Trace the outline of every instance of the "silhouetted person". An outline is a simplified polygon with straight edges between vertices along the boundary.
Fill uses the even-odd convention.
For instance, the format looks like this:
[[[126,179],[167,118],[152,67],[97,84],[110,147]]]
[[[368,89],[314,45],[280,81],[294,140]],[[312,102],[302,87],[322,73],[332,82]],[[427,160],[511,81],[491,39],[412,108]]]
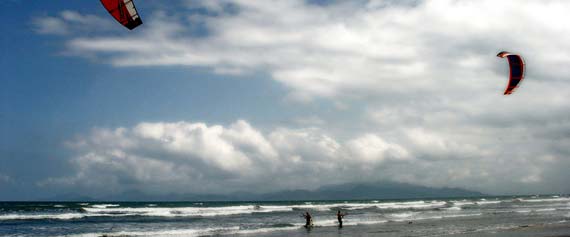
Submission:
[[[309,213],[308,210],[306,213],[302,215],[305,218],[306,222],[305,227],[311,227],[312,225],[312,217]]]
[[[341,212],[339,209],[337,213],[337,217],[339,224],[339,228],[342,228],[343,224],[343,218],[346,214],[345,213],[341,213]]]

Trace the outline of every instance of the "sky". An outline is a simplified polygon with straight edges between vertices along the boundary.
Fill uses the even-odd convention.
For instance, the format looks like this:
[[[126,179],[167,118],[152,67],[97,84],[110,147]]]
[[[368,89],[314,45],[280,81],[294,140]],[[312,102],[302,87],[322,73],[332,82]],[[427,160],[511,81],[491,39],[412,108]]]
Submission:
[[[96,197],[136,190],[151,194],[192,193],[268,192],[291,189],[312,189],[331,184],[392,181],[435,187],[457,187],[493,194],[570,193],[570,71],[570,14],[570,0],[499,0],[369,0],[347,1],[323,0],[218,0],[134,1],[144,23],[131,32],[114,21],[98,1],[44,1],[0,0],[1,49],[0,70],[0,200],[28,200],[72,193]],[[502,95],[508,80],[508,63],[495,55],[503,50],[522,54],[527,64],[526,79],[513,95]]]

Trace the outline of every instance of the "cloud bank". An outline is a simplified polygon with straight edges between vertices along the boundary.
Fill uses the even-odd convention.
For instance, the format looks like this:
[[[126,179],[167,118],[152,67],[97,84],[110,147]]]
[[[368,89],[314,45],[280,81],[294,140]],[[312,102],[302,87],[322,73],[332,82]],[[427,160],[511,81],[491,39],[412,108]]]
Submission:
[[[337,183],[351,180],[342,178],[341,173],[351,172],[364,166],[380,166],[392,162],[408,162],[412,159],[405,149],[398,145],[389,143],[375,135],[367,135],[344,142],[339,142],[322,131],[315,129],[293,129],[279,128],[266,134],[253,127],[247,121],[239,120],[226,127],[219,125],[209,125],[202,123],[181,122],[173,123],[141,123],[132,128],[96,129],[86,137],[69,142],[68,146],[77,151],[78,155],[71,160],[76,169],[75,174],[69,177],[52,178],[41,185],[54,184],[94,188],[98,190],[117,191],[136,189],[156,191],[216,192],[225,191],[252,190],[265,191],[286,188],[316,187],[324,183]],[[326,177],[334,178],[327,181]]]
[[[340,139],[320,129],[312,128],[276,128],[270,131],[263,132],[242,119],[227,126],[187,122],[165,123],[141,123],[131,128],[95,129],[87,136],[68,142],[68,146],[78,154],[70,160],[75,168],[72,175],[65,177],[57,177],[42,181],[41,186],[62,186],[108,193],[130,190],[141,190],[149,192],[220,193],[245,190],[263,192],[286,189],[315,188],[325,184],[335,184],[351,182],[372,182],[382,180],[391,180],[440,187],[444,186],[465,187],[488,191],[498,191],[486,185],[523,185],[550,182],[548,174],[569,163],[556,156],[548,155],[540,157],[519,157],[515,164],[512,159],[495,157],[501,150],[483,150],[476,146],[449,141],[438,134],[420,129],[407,130],[398,142],[370,133],[350,138]]]

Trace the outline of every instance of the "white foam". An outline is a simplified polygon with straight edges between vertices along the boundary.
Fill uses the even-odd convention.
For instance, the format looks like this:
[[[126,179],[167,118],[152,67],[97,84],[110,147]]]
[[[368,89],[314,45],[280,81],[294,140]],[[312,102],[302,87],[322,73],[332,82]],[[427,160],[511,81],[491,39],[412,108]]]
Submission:
[[[441,216],[435,218],[452,218],[465,217],[480,216],[483,214],[481,213],[474,213],[470,214],[445,214]]]
[[[436,215],[418,216],[420,217],[409,219],[412,220],[420,220],[439,219],[454,218],[467,217],[480,216],[483,214],[481,213],[474,213],[470,214],[448,214]]]
[[[483,198],[478,201],[470,201],[463,199],[465,200],[457,201],[452,201],[450,202],[457,206],[474,205],[482,205],[497,204],[503,202],[499,200],[494,200],[490,201],[486,199]]]
[[[309,209],[321,211],[325,211],[337,209],[342,209],[353,210],[370,208],[387,209],[423,209],[438,208],[446,206],[446,202],[440,201],[433,201],[429,202],[423,201],[397,202],[390,202],[382,203],[373,201],[372,203],[347,203],[325,204],[313,204],[297,205],[287,206],[295,209]]]
[[[436,212],[424,213],[426,212],[409,212],[393,213],[385,216],[387,218],[379,218],[375,216],[360,215],[356,216],[352,216],[349,218],[345,219],[343,225],[347,226],[381,224],[386,223],[390,221],[401,222],[434,219],[456,218],[465,217],[479,216],[483,213],[467,213],[463,214],[455,212]],[[338,224],[336,219],[320,219],[313,224],[316,226],[337,226]]]
[[[454,204],[452,205],[459,206],[474,205],[476,205],[476,203],[471,201],[463,200],[461,201],[452,201],[450,202]]]
[[[148,216],[171,217],[190,217],[199,216],[204,217],[221,216],[245,214],[258,213],[285,211],[292,211],[291,207],[285,206],[262,206],[260,207],[252,205],[243,205],[241,206],[215,207],[178,207],[174,208],[166,207],[147,207],[131,208],[127,207],[125,208],[83,208],[87,213],[106,214],[120,214],[137,215]]]
[[[247,234],[251,234],[271,232],[275,231],[292,230],[301,228],[300,224],[299,226],[289,227],[277,227],[267,228],[253,229],[243,230],[238,227],[216,228],[192,229],[166,230],[142,231],[124,231],[108,233],[89,233],[76,235],[72,235],[69,237],[94,237],[107,236],[111,237],[116,236],[120,236],[124,237],[127,236],[146,236],[169,237],[178,237],[176,236],[185,237],[203,236],[218,235],[224,235]]]
[[[313,224],[315,226],[320,227],[333,226],[337,226],[338,224],[337,220],[335,219],[325,219],[319,218],[318,221],[314,221]],[[344,222],[346,223],[346,219]]]
[[[445,208],[445,210],[452,211],[461,211],[462,209],[463,208],[459,207],[454,206],[454,207]]]
[[[216,207],[203,207],[199,206],[185,207],[156,207],[155,204],[149,204],[144,207],[122,207],[118,204],[93,204],[88,207],[82,207],[84,213],[28,214],[19,214],[1,215],[0,220],[33,219],[75,219],[87,217],[108,216],[144,216],[167,217],[208,217],[236,215],[258,213],[283,212],[294,212],[306,210],[329,211],[338,209],[353,210],[372,208],[397,210],[401,209],[414,210],[421,210],[438,208],[442,208],[447,211],[461,211],[461,206],[466,203],[455,202],[455,206],[449,207],[447,203],[442,201],[410,201],[406,202],[392,202],[346,203],[321,204],[317,203],[294,205],[247,205]]]
[[[93,208],[103,208],[114,207],[118,207],[121,205],[117,204],[98,204],[96,205],[92,205]]]
[[[367,225],[380,224],[388,222],[387,220],[383,219],[364,218],[350,217],[352,218],[345,219],[343,222],[343,226]],[[338,221],[335,219],[326,219],[324,220],[320,219],[320,220],[313,223],[315,227],[325,227],[338,226]],[[302,226],[302,223],[297,224]]]
[[[441,201],[434,201],[430,202],[420,201],[414,201],[412,202],[400,202],[382,203],[376,204],[376,208],[377,207],[381,209],[422,209],[439,208],[443,207],[448,203]]]
[[[127,214],[129,213],[121,214],[95,213],[63,213],[53,214],[37,213],[35,214],[14,214],[0,215],[0,220],[38,220],[43,219],[62,220],[79,219],[89,217],[104,217],[125,216],[131,216],[135,214]]]
[[[440,208],[446,206],[446,202],[440,201],[432,201],[428,202],[422,201],[414,201],[412,202],[399,202],[377,203],[346,203],[324,204],[318,204],[307,202],[312,204],[290,205],[248,205],[217,207],[156,207],[152,206],[140,207],[118,207],[112,204],[101,204],[83,208],[87,213],[96,214],[111,214],[134,215],[150,216],[171,217],[192,217],[196,216],[205,217],[234,215],[258,213],[281,212],[301,211],[305,210],[328,211],[339,209],[354,210],[370,208],[387,209],[423,209]]]
[[[500,201],[487,201],[483,200],[483,201],[476,202],[477,205],[482,205],[497,204],[502,202]]]
[[[291,230],[298,229],[302,227],[296,226],[291,226],[289,227],[282,227],[264,228],[259,229],[243,230],[235,231],[232,233],[227,233],[230,234],[246,234],[263,233],[276,231]]]
[[[391,217],[395,219],[396,220],[406,220],[410,218],[415,215],[416,215],[416,213],[408,212],[403,212],[405,213],[400,213],[390,214],[389,217]]]
[[[327,211],[339,209],[353,210],[369,208],[377,206],[375,204],[367,203],[337,203],[335,204],[312,204],[294,205],[282,206],[278,205],[272,206],[261,206],[260,205],[261,209],[265,209],[277,211],[291,211],[306,210]]]
[[[72,235],[72,237],[82,237],[117,236],[155,236],[159,237],[164,236],[199,236],[217,234],[229,234],[232,232],[238,231],[240,227],[231,227],[229,228],[216,228],[194,229],[188,229],[170,230],[148,231],[147,232],[141,231],[124,231],[108,233],[91,233],[75,235]]]
[[[570,198],[564,197],[560,197],[558,198],[554,198],[536,199],[537,198],[529,199],[521,199],[522,202],[534,202],[532,203],[541,202],[566,202],[570,201]]]
[[[523,213],[540,212],[554,212],[558,210],[555,208],[524,208],[522,209],[516,209],[515,212],[519,213]]]
[[[554,208],[544,208],[542,209],[537,209],[533,211],[540,212],[553,212],[557,210]]]
[[[87,215],[80,213],[64,213],[62,214],[18,214],[0,215],[0,220],[27,220],[48,219],[57,219],[64,220],[73,219],[77,219],[85,217]]]
[[[463,214],[456,212],[431,212],[427,213],[423,212],[405,212],[403,213],[397,213],[388,215],[389,220],[398,222],[403,221],[408,221],[425,220],[434,219],[457,218],[464,217],[479,216],[483,213],[467,213]]]
[[[521,209],[519,210],[515,210],[515,212],[520,213],[529,213],[533,210],[529,209]]]
[[[362,220],[354,223],[348,222],[345,224],[342,225],[368,225],[379,224],[386,223],[389,221],[385,220]]]

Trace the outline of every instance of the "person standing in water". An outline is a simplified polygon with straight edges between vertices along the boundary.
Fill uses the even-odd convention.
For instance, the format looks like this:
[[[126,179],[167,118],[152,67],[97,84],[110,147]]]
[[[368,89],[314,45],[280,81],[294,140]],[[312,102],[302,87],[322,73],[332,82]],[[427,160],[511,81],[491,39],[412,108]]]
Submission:
[[[312,227],[313,223],[312,225],[312,217],[308,211],[306,213],[301,216],[304,217],[306,221],[305,227]]]
[[[347,214],[345,213],[341,213],[340,209],[339,211],[338,209],[337,215],[337,219],[339,224],[339,228],[342,228],[343,226],[343,217]]]

